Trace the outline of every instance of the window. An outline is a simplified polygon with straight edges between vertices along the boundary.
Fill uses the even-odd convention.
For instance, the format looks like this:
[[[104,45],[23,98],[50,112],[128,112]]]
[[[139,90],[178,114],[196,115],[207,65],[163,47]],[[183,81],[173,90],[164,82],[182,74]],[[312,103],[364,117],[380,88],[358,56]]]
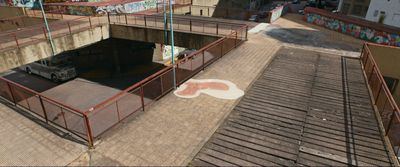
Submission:
[[[360,5],[354,5],[352,10],[351,13],[351,14],[359,16],[362,16],[362,6]]]

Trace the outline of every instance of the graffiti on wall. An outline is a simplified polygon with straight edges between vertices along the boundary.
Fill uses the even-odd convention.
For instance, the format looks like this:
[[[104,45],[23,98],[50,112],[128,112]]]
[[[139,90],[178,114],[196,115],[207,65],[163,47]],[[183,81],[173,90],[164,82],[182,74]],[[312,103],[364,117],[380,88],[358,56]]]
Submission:
[[[378,31],[370,28],[357,25],[356,24],[348,23],[335,19],[322,16],[318,14],[308,13],[306,16],[307,22],[328,28],[329,29],[337,31],[342,33],[347,34],[360,39],[375,43],[394,46],[399,46],[400,48],[400,33],[398,34],[389,33],[381,31]]]
[[[45,6],[45,10],[48,11],[58,11],[61,13],[66,14],[77,15],[84,16],[88,16],[95,15],[95,11],[96,7],[88,6]]]
[[[35,0],[14,0],[11,2],[13,2],[12,6],[21,7],[32,8],[34,6]]]
[[[103,15],[108,13],[115,14],[120,14],[133,13],[143,11],[149,9],[156,8],[157,4],[157,0],[143,0],[145,1],[132,2],[130,3],[113,5],[103,6],[97,7],[96,12],[99,15]]]

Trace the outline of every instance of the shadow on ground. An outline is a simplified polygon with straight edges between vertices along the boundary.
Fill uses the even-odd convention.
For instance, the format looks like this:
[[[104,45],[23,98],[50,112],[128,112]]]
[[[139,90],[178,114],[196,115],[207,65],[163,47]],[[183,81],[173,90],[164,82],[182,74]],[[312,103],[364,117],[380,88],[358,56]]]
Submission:
[[[359,51],[360,49],[342,42],[333,40],[334,39],[328,39],[329,37],[325,34],[319,31],[291,28],[272,27],[272,26],[264,33],[267,35],[282,42],[291,44],[307,46],[318,47],[328,49],[333,49],[349,51]]]

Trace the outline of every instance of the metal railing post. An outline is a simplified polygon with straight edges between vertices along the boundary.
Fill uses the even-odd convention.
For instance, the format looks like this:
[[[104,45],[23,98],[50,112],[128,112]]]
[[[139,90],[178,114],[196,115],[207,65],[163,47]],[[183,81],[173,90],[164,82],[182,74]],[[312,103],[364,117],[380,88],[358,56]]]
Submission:
[[[125,20],[127,26],[128,24],[127,15],[125,13]]]
[[[235,47],[233,48],[237,48],[237,31],[235,31],[235,42],[234,43]]]
[[[43,29],[45,39],[47,39],[46,30],[44,26]]]
[[[387,136],[389,131],[390,131],[391,126],[394,116],[395,118],[395,113],[396,109],[393,109],[391,118],[390,119],[388,126],[385,130],[385,136]]]
[[[380,93],[381,90],[383,85],[381,84],[383,83],[380,83],[380,87],[379,87],[377,96],[374,103],[376,105],[377,104]]]
[[[88,142],[89,148],[93,148],[94,146],[93,137],[91,128],[89,120],[87,115],[85,114],[87,113],[83,114],[84,120],[86,125],[87,131]]]
[[[88,17],[89,21],[90,29],[92,29],[91,17],[90,16]]]
[[[205,53],[203,49],[202,54],[202,68],[203,66],[202,70],[204,71],[205,67],[205,57],[204,53]]]
[[[16,34],[15,33],[13,34],[17,47],[20,48]]]
[[[110,22],[110,16],[108,12],[107,13],[108,24],[112,24]]]
[[[12,90],[9,82],[7,82],[7,85],[9,89],[12,100],[14,103],[14,105],[17,105],[17,102],[16,102],[14,94]]]
[[[145,111],[144,100],[144,96],[143,85],[141,85],[140,88],[140,92],[141,96],[140,94],[141,98],[142,110]]]
[[[246,42],[248,39],[248,26],[246,25],[245,38]]]
[[[220,34],[219,33],[219,23],[217,23],[216,26],[216,35]]]
[[[189,24],[190,22],[189,26],[190,24],[190,32],[192,32],[192,20],[190,18]]]
[[[42,109],[47,125],[48,123],[48,119],[46,110],[44,106],[42,97],[39,95],[38,94],[39,99]]]
[[[70,23],[71,22],[67,22],[68,27],[70,35],[72,34]]]
[[[144,19],[145,27],[147,27],[147,20],[145,15],[144,14]]]

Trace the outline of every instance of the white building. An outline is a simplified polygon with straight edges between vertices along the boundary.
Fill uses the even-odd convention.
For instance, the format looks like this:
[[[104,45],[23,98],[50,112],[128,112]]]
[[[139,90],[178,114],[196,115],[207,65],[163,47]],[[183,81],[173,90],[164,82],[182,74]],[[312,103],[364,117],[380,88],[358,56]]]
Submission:
[[[400,27],[400,0],[371,0],[366,17],[364,18],[370,21],[377,22],[393,26]]]

